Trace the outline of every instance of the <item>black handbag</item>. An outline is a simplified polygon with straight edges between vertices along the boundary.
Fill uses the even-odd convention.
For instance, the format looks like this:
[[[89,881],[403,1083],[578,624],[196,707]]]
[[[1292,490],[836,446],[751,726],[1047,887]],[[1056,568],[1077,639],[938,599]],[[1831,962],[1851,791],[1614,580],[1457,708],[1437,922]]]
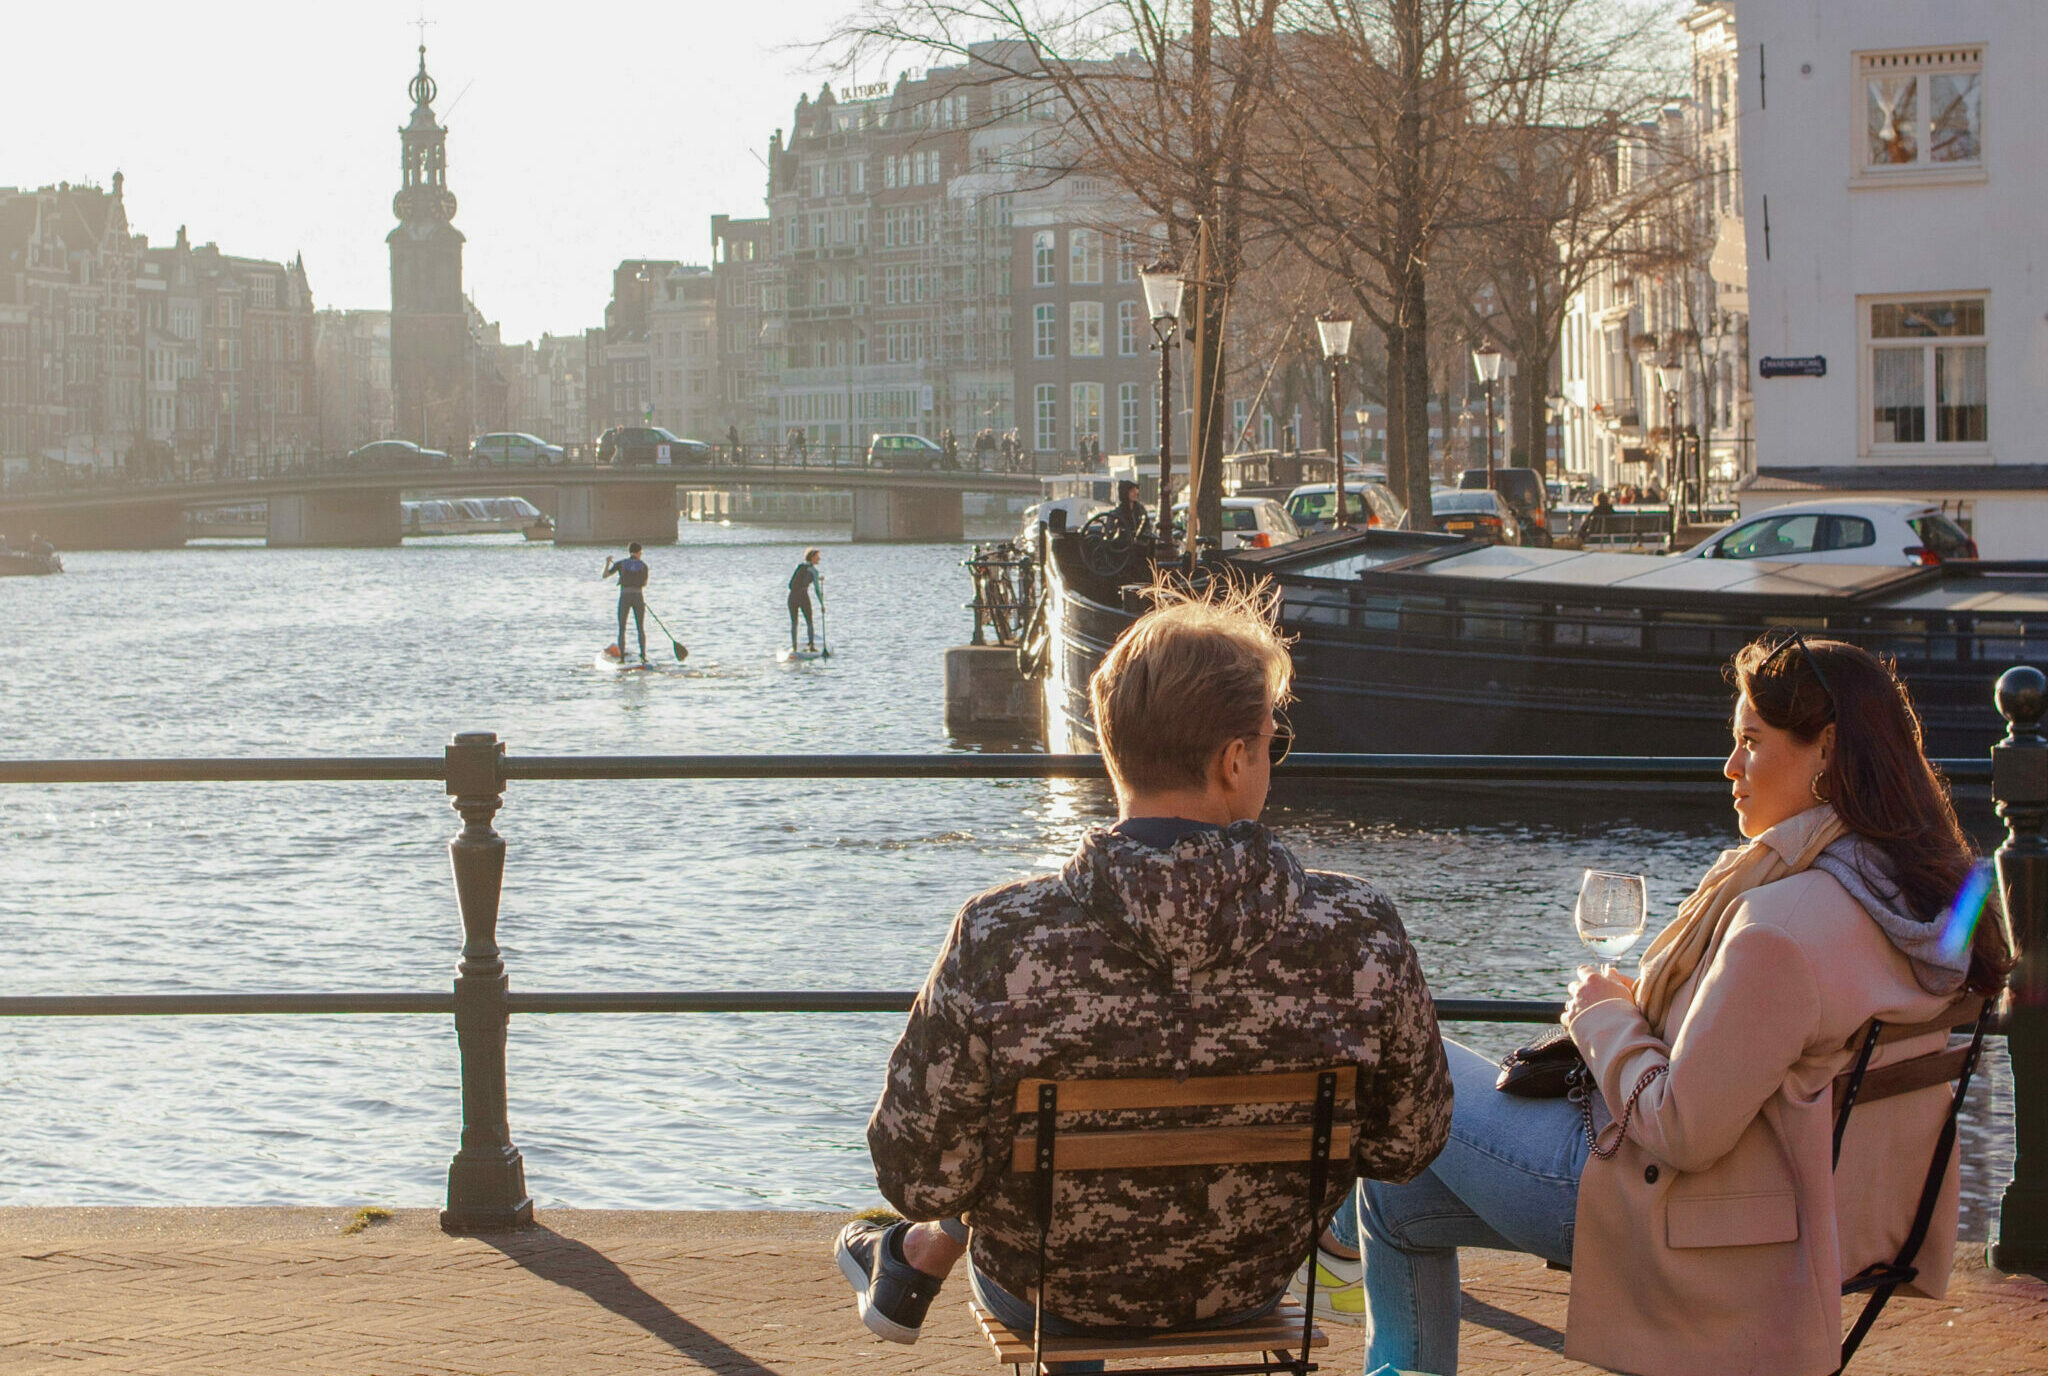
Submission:
[[[1530,1043],[1509,1053],[1502,1061],[1496,1083],[1497,1090],[1522,1097],[1537,1098],[1565,1098],[1586,1075],[1585,1063],[1567,1029],[1556,1027]]]

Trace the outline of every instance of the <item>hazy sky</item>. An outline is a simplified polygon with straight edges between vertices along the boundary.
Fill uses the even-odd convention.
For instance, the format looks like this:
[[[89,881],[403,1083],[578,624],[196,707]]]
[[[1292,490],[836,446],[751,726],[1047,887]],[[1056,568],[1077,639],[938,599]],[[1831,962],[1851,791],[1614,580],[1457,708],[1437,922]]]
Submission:
[[[426,39],[441,121],[449,127],[449,178],[466,242],[465,288],[513,341],[600,324],[613,264],[632,255],[708,261],[711,214],[760,215],[768,135],[788,125],[798,94],[850,79],[800,47],[826,36],[857,0],[642,0],[429,0]],[[155,243],[172,241],[179,226],[238,255],[286,259],[302,251],[319,306],[388,308],[388,249],[409,80],[416,67],[418,0],[315,0],[289,5],[210,0],[176,8],[119,1],[81,11],[62,5],[9,5],[5,26],[10,54],[0,86],[0,186],[32,187],[66,180],[105,183],[119,169],[132,227]]]

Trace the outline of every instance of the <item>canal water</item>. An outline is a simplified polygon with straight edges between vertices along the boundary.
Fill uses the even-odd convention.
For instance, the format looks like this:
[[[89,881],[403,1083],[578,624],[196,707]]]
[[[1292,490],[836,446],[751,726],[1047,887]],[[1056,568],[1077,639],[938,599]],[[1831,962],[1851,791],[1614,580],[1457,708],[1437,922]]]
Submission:
[[[387,551],[272,551],[253,544],[68,555],[63,577],[0,580],[0,756],[41,757],[431,753],[458,730],[495,730],[515,752],[824,752],[960,750],[943,731],[941,653],[969,632],[962,546],[851,546],[844,532],[686,525],[678,547],[653,551],[649,604],[691,650],[685,667],[620,678],[595,672],[592,655],[610,639],[614,595],[597,579],[603,554],[495,538],[412,542]],[[920,981],[956,907],[977,889],[1055,866],[1112,805],[1096,782],[514,783],[497,823],[509,846],[500,938],[514,989],[907,988]],[[460,940],[444,845],[458,823],[435,784],[397,783],[0,787],[0,986],[11,993],[445,989]],[[0,1205],[438,1204],[460,1126],[454,1037],[445,1017],[11,1019],[0,1023]],[[543,1208],[849,1207],[876,1202],[863,1134],[898,1016],[564,1015],[514,1018],[509,1044],[511,1124]],[[1655,930],[1733,831],[1723,797],[1638,790],[1390,789],[1302,784],[1277,791],[1268,817],[1311,863],[1369,875],[1395,898],[1439,993],[1556,998],[1583,952],[1569,929],[1578,874],[1585,866],[1647,873]],[[1965,1234],[1981,1237],[2009,1164],[2009,1085],[2002,1047],[1968,1123]],[[830,660],[785,665],[784,583],[806,544],[824,545]],[[1499,1052],[1529,1030],[1466,1027],[1457,1034]],[[1990,809],[1977,799],[1968,817],[1986,835]],[[650,623],[655,661],[672,659]]]

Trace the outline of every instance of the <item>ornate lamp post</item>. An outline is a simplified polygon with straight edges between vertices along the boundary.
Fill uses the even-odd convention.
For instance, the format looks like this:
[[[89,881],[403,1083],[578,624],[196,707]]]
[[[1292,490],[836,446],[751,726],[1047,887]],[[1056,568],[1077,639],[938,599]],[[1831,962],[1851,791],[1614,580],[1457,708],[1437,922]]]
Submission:
[[[1341,528],[1349,524],[1341,433],[1340,379],[1342,362],[1348,354],[1354,322],[1329,309],[1317,318],[1316,326],[1322,351],[1329,368],[1330,385],[1331,449],[1334,461],[1335,483],[1335,526]]]
[[[1164,255],[1140,271],[1140,280],[1155,339],[1154,347],[1160,355],[1159,408],[1158,418],[1160,471],[1157,526],[1162,542],[1171,545],[1171,346],[1179,330],[1184,282],[1178,262]],[[1191,495],[1190,508],[1191,524],[1195,512]]]
[[[1490,491],[1495,485],[1495,386],[1501,374],[1504,356],[1489,342],[1473,352],[1473,360],[1478,377],[1484,386],[1487,408],[1486,433],[1486,457],[1487,485]]]
[[[1680,395],[1685,371],[1674,357],[1656,367],[1666,404],[1666,427],[1670,439],[1671,473],[1677,491],[1673,493],[1674,522],[1678,512],[1689,500],[1691,489],[1690,477],[1683,468],[1679,420]]]

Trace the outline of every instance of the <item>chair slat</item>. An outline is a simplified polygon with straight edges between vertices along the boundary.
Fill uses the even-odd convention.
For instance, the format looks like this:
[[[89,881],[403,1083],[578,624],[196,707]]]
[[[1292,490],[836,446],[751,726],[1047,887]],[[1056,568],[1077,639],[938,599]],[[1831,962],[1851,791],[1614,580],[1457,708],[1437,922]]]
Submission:
[[[1307,1162],[1311,1154],[1313,1129],[1305,1125],[1280,1125],[1061,1133],[1054,1144],[1055,1171],[1127,1168],[1230,1165],[1246,1163]],[[1034,1138],[1019,1136],[1013,1144],[1012,1172],[1031,1173],[1035,1168]],[[1358,1129],[1353,1125],[1341,1130],[1332,1144],[1332,1160],[1349,1160]]]
[[[1192,1077],[1184,1081],[1167,1078],[1079,1080],[1056,1080],[1060,1112],[1111,1111],[1190,1107],[1220,1107],[1247,1104],[1312,1103],[1316,1097],[1318,1070],[1253,1075]],[[1014,1101],[1018,1113],[1036,1111],[1038,1087],[1047,1081],[1036,1078],[1020,1081]],[[1338,1106],[1349,1107],[1355,1099],[1356,1065],[1334,1067],[1339,1073]]]
[[[1195,1356],[1299,1349],[1303,1326],[1302,1306],[1289,1295],[1272,1313],[1246,1324],[1233,1327],[1152,1334],[1129,1338],[1099,1337],[1044,1338],[1042,1351],[1046,1361],[1136,1360],[1173,1356]],[[1005,1326],[972,1301],[969,1307],[1001,1363],[1029,1366],[1032,1358],[1032,1334]],[[1327,1337],[1319,1327],[1312,1330],[1311,1348],[1327,1347]]]
[[[1877,1040],[1881,1046],[1939,1032],[1968,1027],[1977,1021],[1985,1002],[1981,995],[1969,994],[1957,999],[1935,1018],[1925,1022],[1911,1025],[1884,1025]],[[1860,1042],[1862,1035],[1860,1031],[1856,1040]]]
[[[1953,1080],[1960,1074],[1968,1052],[1966,1045],[1866,1071],[1856,1098],[1858,1106],[1936,1086]],[[1838,1112],[1845,1091],[1848,1076],[1836,1077],[1833,1086],[1833,1102]]]

